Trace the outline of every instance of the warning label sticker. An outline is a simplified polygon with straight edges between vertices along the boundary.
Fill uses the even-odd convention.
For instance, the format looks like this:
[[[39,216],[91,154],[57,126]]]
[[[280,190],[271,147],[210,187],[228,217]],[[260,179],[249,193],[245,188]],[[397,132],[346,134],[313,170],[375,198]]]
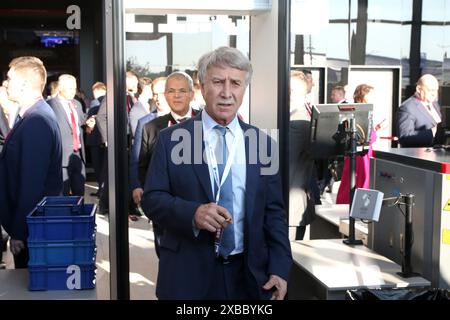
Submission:
[[[442,244],[450,244],[450,230],[448,229],[443,229],[442,232]]]
[[[443,209],[445,211],[450,211],[450,199],[449,199]]]

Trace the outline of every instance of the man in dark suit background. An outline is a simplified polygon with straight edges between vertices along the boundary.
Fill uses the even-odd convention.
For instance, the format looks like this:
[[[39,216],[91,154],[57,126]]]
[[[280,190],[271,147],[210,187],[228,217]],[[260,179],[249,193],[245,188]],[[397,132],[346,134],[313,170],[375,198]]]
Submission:
[[[75,77],[68,74],[64,74],[58,77],[59,92],[56,97],[47,102],[52,108],[56,116],[59,126],[61,134],[63,152],[62,159],[63,181],[63,195],[69,195],[84,196],[86,175],[85,170],[84,143],[82,125],[84,125],[85,118],[83,113],[81,104],[74,98],[76,93],[77,86]]]
[[[138,84],[138,98],[136,102],[131,109],[129,114],[131,133],[133,140],[135,137],[136,129],[139,119],[140,119],[151,112],[150,102],[153,96],[152,87],[152,80],[147,77],[140,77]]]
[[[62,150],[60,133],[55,115],[50,106],[43,100],[42,93],[45,86],[46,76],[46,71],[42,61],[34,57],[20,57],[11,61],[6,85],[9,99],[18,103],[20,107],[18,120],[6,139],[5,145],[0,157],[0,219],[1,223],[10,236],[10,249],[13,254],[16,268],[26,268],[28,263],[28,249],[26,243],[28,234],[26,221],[26,217],[41,199],[45,196],[51,196],[60,195],[62,188],[62,173],[61,162]]]
[[[189,107],[194,95],[192,78],[187,73],[177,71],[169,75],[165,81],[164,96],[158,98],[158,104],[162,104],[166,103],[170,108],[170,112],[151,121],[145,124],[142,131],[141,147],[140,148],[138,166],[138,177],[140,185],[133,189],[133,199],[137,205],[141,202],[143,191],[142,187],[145,185],[146,176],[149,164],[152,157],[155,144],[160,131],[163,129],[184,121],[196,115],[196,111]],[[153,229],[155,237],[155,250],[159,258],[159,240],[162,234],[163,230],[157,223],[153,222]]]
[[[2,149],[5,142],[6,137],[8,134],[10,130],[9,123],[3,108],[3,99],[7,99],[6,87],[0,86],[0,153]]]
[[[141,200],[143,192],[143,186],[139,180],[138,174],[139,158],[142,140],[142,133],[145,125],[149,122],[158,117],[165,115],[170,112],[170,108],[164,96],[166,77],[157,77],[152,83],[152,91],[153,95],[152,104],[155,105],[155,110],[149,113],[138,120],[135,132],[130,159],[129,171],[130,189],[132,193],[132,198],[135,204],[139,204]]]
[[[418,80],[415,94],[406,100],[399,108],[397,112],[397,133],[401,147],[429,147],[436,143],[440,143],[438,131],[438,124],[442,122],[440,108],[437,101],[439,86],[438,80],[432,74],[425,74]]]
[[[236,49],[221,47],[203,56],[199,62],[199,77],[203,96],[206,103],[205,109],[196,117],[161,131],[157,140],[152,159],[147,175],[142,205],[147,216],[162,226],[164,233],[161,238],[159,268],[156,292],[159,299],[284,299],[287,288],[287,281],[292,263],[286,218],[281,191],[281,183],[269,138],[257,128],[246,124],[238,119],[237,114],[252,74],[251,61]],[[261,162],[261,151],[260,138],[265,141],[273,160],[264,166]]]
[[[6,87],[0,86],[0,154],[1,152],[6,138],[10,130],[9,124],[8,120],[4,111],[3,105],[7,99]],[[0,223],[0,270],[5,268],[3,261],[3,252],[6,251],[7,243],[9,238],[3,230]]]
[[[96,82],[92,87],[92,91],[95,98],[91,103],[91,107],[89,109],[86,117],[87,119],[85,123],[85,130],[86,134],[85,145],[89,148],[92,162],[98,187],[100,188],[102,184],[102,172],[104,157],[104,149],[102,146],[102,138],[100,132],[96,123],[96,117],[101,103],[105,97],[106,93],[106,87],[104,83],[100,82]],[[100,195],[99,189],[96,193],[91,193],[91,196],[95,196],[99,197]]]
[[[290,75],[290,112],[289,135],[289,224],[290,227],[289,234],[290,240],[303,240],[308,226],[315,220],[315,203],[313,195],[314,187],[317,187],[317,171],[314,160],[310,152],[310,145],[309,138],[311,115],[311,107],[306,104],[307,91],[309,87],[308,81],[306,76],[302,71],[293,70]],[[291,226],[296,226],[295,229]]]

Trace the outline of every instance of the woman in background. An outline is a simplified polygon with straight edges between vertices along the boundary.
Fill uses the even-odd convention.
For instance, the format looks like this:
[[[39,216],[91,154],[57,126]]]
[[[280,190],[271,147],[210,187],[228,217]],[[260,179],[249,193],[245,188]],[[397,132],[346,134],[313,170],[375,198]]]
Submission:
[[[378,131],[381,127],[381,123],[371,130],[368,154],[364,155],[356,155],[356,188],[369,188],[370,168],[370,158],[373,154],[372,145],[377,139],[376,131]],[[350,158],[345,155],[344,162],[344,166],[342,174],[341,183],[339,187],[336,200],[336,204],[349,204],[350,200],[350,180],[349,182]],[[353,98],[355,103],[373,103],[373,96],[374,87],[366,84],[362,84],[357,86],[354,92]]]

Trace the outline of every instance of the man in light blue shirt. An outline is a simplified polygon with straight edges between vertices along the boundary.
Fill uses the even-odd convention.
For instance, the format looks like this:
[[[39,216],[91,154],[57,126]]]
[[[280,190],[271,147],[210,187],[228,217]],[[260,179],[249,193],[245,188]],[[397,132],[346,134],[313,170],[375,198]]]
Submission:
[[[204,99],[206,103],[204,110],[197,116],[160,132],[147,175],[142,204],[145,214],[165,229],[160,241],[160,258],[156,293],[159,299],[285,299],[292,260],[278,168],[273,169],[274,159],[273,141],[258,129],[239,120],[237,114],[252,74],[251,61],[236,49],[221,47],[201,57],[199,63],[199,78]],[[271,155],[269,163],[263,160],[262,153]],[[264,151],[263,145],[269,147]]]

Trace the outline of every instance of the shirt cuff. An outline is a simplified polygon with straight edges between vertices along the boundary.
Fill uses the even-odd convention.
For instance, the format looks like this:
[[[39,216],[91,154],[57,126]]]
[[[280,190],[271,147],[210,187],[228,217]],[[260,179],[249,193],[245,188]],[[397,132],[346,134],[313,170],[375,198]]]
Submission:
[[[201,230],[197,228],[195,222],[193,218],[192,221],[192,227],[193,233],[196,239],[198,236],[200,231]]]

